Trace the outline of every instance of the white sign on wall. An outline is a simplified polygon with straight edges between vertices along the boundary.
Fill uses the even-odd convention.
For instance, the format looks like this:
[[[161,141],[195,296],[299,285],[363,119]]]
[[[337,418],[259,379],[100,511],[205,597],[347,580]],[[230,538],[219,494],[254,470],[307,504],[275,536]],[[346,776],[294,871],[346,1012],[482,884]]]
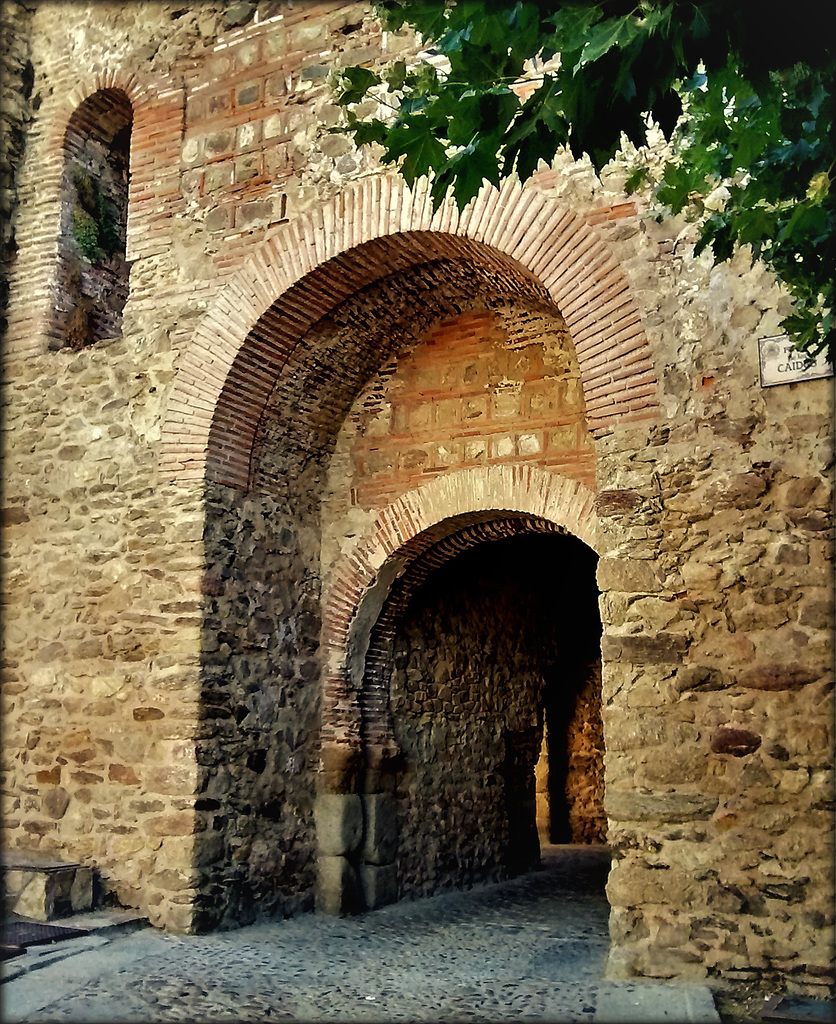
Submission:
[[[823,378],[834,375],[833,365],[827,361],[825,352],[820,353],[815,362],[808,367],[806,354],[797,351],[788,335],[784,334],[759,339],[760,384],[763,388],[776,385]]]

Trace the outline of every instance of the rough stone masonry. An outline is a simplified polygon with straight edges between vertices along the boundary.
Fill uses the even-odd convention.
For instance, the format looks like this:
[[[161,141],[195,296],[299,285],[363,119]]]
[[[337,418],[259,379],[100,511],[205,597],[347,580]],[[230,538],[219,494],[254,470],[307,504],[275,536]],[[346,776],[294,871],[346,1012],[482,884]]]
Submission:
[[[597,836],[607,816],[612,977],[769,979],[806,993],[833,983],[832,381],[760,387],[757,340],[777,333],[790,302],[778,283],[744,252],[722,267],[694,254],[690,224],[647,217],[647,197],[625,195],[629,156],[596,177],[586,163],[561,158],[526,184],[486,190],[461,217],[450,205],[433,215],[424,182],[411,191],[345,138],[322,130],[339,119],[327,82],[332,68],[414,53],[409,35],[383,33],[364,3],[3,2],[2,146],[4,377],[3,458],[3,841],[6,847],[92,868],[107,899],[142,911],[157,926],[184,933],[315,910],[343,912],[521,871],[536,858],[535,769],[546,729],[553,815],[563,800],[576,838]]]

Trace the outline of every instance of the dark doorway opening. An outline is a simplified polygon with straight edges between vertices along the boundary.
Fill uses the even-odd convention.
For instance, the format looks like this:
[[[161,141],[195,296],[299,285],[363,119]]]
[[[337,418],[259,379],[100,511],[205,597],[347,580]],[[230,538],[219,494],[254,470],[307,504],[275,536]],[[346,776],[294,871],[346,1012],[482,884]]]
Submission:
[[[600,727],[600,620],[595,572],[598,556],[577,538],[559,532],[533,532],[482,542],[463,551],[430,572],[406,603],[393,634],[389,688],[392,729],[404,764],[394,781],[398,820],[398,896],[420,895],[521,874],[540,863],[540,844],[604,842],[602,746]],[[538,773],[547,785],[538,795]]]

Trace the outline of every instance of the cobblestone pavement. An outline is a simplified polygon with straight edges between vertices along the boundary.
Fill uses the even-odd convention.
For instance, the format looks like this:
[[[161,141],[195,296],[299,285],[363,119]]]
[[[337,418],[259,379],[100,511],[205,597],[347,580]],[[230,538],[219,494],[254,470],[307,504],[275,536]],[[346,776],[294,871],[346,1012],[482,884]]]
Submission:
[[[312,915],[203,936],[174,936],[143,928],[6,982],[2,987],[4,1022],[150,1022],[351,1021],[556,1021],[718,1020],[707,989],[699,991],[694,1015],[693,987],[659,986],[650,1017],[637,1012],[646,982],[604,982],[608,910],[603,888],[610,860],[606,848],[551,848],[544,857],[544,868],[512,881],[392,905],[361,916],[341,919]],[[659,990],[666,992],[660,1012]]]

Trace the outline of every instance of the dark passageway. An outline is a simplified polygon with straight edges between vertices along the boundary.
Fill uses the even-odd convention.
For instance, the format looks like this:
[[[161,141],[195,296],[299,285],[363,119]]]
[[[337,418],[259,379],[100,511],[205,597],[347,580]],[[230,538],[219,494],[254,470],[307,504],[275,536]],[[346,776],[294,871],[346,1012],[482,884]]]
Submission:
[[[602,750],[600,722],[600,634],[594,553],[575,537],[554,532],[521,534],[479,543],[432,571],[411,596],[398,623],[391,651],[390,700],[394,738],[402,753],[403,767],[396,780],[398,819],[398,896],[424,895],[517,875],[539,865],[541,843],[604,842]],[[546,799],[538,791],[537,776],[547,779]]]

